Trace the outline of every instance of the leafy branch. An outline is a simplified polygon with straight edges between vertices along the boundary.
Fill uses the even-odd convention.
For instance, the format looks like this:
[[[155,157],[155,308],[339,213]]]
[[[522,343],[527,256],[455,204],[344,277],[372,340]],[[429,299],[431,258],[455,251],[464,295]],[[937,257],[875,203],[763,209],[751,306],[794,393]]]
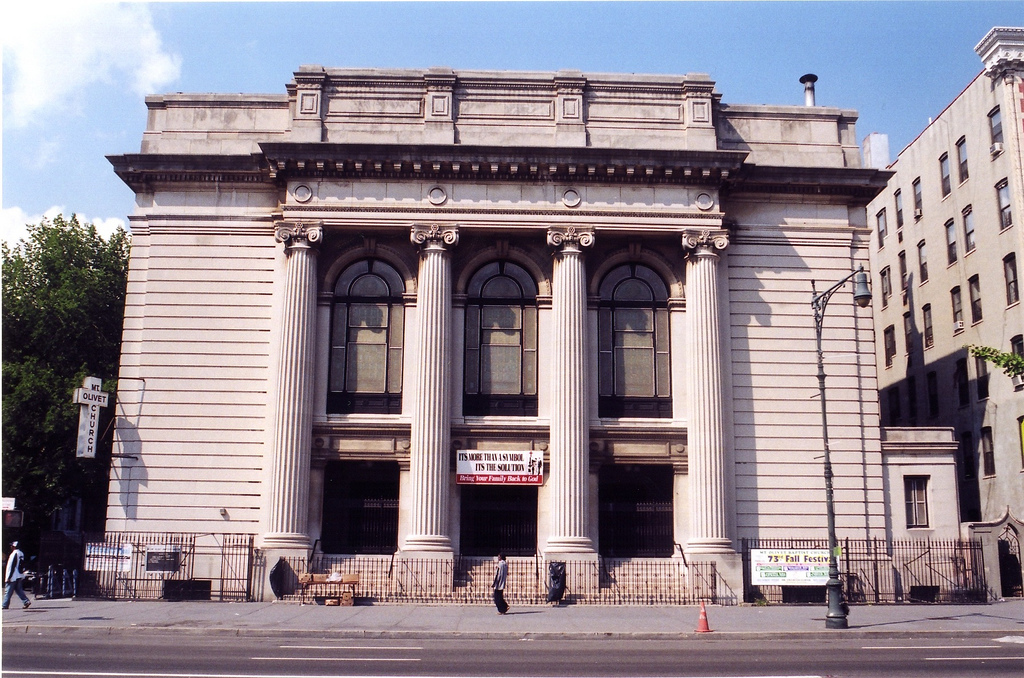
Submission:
[[[1007,376],[1014,377],[1024,376],[1024,356],[1011,352],[1005,352],[991,347],[983,346],[971,345],[967,347],[971,355],[991,363],[1001,368]]]

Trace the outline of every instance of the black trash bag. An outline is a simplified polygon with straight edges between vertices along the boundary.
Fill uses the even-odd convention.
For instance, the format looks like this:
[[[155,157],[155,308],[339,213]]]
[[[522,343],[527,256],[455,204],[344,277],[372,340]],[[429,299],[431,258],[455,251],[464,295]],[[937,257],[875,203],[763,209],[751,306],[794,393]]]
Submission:
[[[552,562],[548,563],[548,589],[547,602],[551,603],[560,602],[564,595],[566,587],[566,562]]]
[[[269,574],[269,581],[271,589],[276,598],[281,599],[285,593],[285,586],[289,575],[292,571],[285,558],[281,557],[278,562],[274,565]]]

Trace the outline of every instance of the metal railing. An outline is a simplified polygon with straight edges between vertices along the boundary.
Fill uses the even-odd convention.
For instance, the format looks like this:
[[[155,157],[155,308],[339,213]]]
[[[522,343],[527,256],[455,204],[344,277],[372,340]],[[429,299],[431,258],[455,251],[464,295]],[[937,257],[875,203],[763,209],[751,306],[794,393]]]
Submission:
[[[78,561],[74,566],[64,563],[61,584],[66,580],[70,571],[77,587],[74,595],[91,598],[142,600],[188,600],[253,601],[254,534],[161,533],[155,532],[108,532],[83,535]],[[47,589],[57,590],[55,583]]]
[[[935,541],[887,541],[882,539],[840,540],[839,570],[845,597],[848,602],[878,604],[911,602],[920,603],[987,603],[987,590],[981,542],[961,540]],[[745,540],[741,541],[744,563],[744,602],[817,603],[824,601],[824,586],[805,587],[755,586],[751,584],[750,549],[828,549],[826,540]]]
[[[333,571],[360,576],[354,593],[357,599],[381,603],[491,604],[495,562],[493,558],[454,556],[451,560],[368,556],[335,556],[318,554],[311,559],[285,558],[283,566],[287,573],[282,593],[285,599],[298,601],[301,591],[297,576],[304,572],[324,574]],[[718,602],[718,578],[714,563],[688,563],[679,559],[622,559],[601,558],[592,560],[566,561],[566,587],[563,602],[577,604],[674,605]],[[513,605],[536,605],[548,602],[548,565],[541,557],[509,557],[505,598]]]

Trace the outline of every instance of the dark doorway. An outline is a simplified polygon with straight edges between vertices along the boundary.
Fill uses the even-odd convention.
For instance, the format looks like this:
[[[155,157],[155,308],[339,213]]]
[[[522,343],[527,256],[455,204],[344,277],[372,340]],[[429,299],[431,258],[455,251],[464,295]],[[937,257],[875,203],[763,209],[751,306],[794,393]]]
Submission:
[[[1004,598],[1011,597],[1024,597],[1024,575],[1022,571],[1020,542],[1017,534],[1008,524],[1000,536],[997,543],[998,549],[1001,586],[1001,594]]]
[[[634,465],[612,464],[602,466],[599,475],[599,549],[602,556],[622,558],[631,557],[670,557],[673,552],[673,470],[671,465]]]
[[[324,553],[358,554],[388,554],[397,551],[399,479],[399,467],[397,462],[338,461],[328,463],[325,470],[323,513],[321,535],[321,548]]]
[[[537,488],[533,486],[467,485],[461,485],[461,514],[460,549],[463,556],[492,556],[501,553],[511,556],[532,556],[536,553],[537,541]]]

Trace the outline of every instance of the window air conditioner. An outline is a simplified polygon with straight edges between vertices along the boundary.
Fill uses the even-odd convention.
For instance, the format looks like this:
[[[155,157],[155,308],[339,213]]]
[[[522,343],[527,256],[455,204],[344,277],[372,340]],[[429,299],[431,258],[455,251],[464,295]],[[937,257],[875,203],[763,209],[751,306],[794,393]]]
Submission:
[[[962,331],[964,328],[964,321],[962,320],[957,320],[959,321],[954,321],[954,331]]]
[[[914,218],[916,219],[920,219],[923,215],[923,211],[920,209],[915,209],[914,212]]]
[[[997,156],[1003,152],[1003,142],[996,142],[991,145],[990,150],[990,154],[993,158]]]
[[[1011,378],[1011,382],[1015,390],[1019,390],[1024,389],[1024,376],[1016,375]]]

